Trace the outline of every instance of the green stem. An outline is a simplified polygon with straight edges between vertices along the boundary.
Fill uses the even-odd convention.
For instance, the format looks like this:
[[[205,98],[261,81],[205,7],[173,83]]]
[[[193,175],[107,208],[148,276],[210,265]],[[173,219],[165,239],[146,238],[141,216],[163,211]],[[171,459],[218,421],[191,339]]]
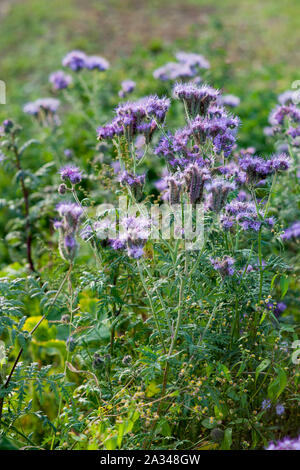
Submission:
[[[149,293],[147,285],[144,278],[142,269],[139,262],[137,264],[141,280],[143,286],[148,299],[153,316],[157,327],[162,345],[164,353],[165,354],[166,353],[166,349],[165,344],[162,333],[158,318],[155,311],[151,296]]]

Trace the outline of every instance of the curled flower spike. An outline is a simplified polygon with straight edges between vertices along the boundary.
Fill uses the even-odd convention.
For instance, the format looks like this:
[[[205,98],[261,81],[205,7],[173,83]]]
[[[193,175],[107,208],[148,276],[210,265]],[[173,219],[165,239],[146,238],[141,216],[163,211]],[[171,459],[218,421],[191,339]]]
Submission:
[[[216,100],[219,95],[219,91],[214,89],[207,85],[198,86],[192,83],[182,84],[184,83],[179,83],[174,86],[173,90],[173,94],[175,98],[179,99],[184,102],[190,116],[191,117],[196,117],[197,114],[206,115],[209,105]]]
[[[99,140],[106,139],[111,139],[118,135],[123,134],[130,143],[136,135],[144,135],[148,144],[157,126],[156,122],[163,123],[170,104],[170,100],[166,98],[159,98],[155,95],[152,95],[133,102],[120,103],[115,111],[116,117],[108,124],[102,127],[99,127],[97,131]]]
[[[181,51],[176,53],[176,58],[180,63],[189,65],[192,68],[197,68],[208,69],[210,68],[210,64],[206,58],[203,55],[195,53],[185,52]]]
[[[181,204],[180,203],[180,199],[182,187],[182,184],[180,180],[174,176],[169,176],[168,178],[167,176],[168,190],[168,200],[171,205]]]
[[[272,167],[274,171],[285,171],[289,169],[290,165],[290,159],[285,153],[272,157],[271,162]]]
[[[209,192],[208,201],[208,208],[214,212],[219,213],[224,206],[225,206],[226,202],[229,192],[235,189],[235,184],[220,178],[217,178],[207,185],[207,191]]]
[[[70,263],[74,261],[77,251],[77,244],[76,237],[78,229],[80,224],[80,220],[83,213],[83,209],[77,204],[67,202],[58,204],[56,208],[61,218],[61,220],[55,222],[53,227],[59,231],[59,249],[61,257],[66,261]]]
[[[197,71],[192,69],[192,67],[188,64],[184,63],[168,62],[168,63],[160,67],[153,72],[153,77],[157,79],[164,81],[170,81],[180,79],[192,78],[196,75]]]
[[[249,155],[245,155],[245,156],[239,159],[239,163],[240,167],[246,174],[247,182],[252,184],[264,179],[273,173],[274,169],[272,164],[272,160],[264,160],[263,158]]]
[[[203,197],[204,187],[205,183],[211,179],[211,175],[207,169],[199,167],[197,163],[193,163],[188,166],[184,172],[183,176],[191,204],[198,204],[203,201]]]

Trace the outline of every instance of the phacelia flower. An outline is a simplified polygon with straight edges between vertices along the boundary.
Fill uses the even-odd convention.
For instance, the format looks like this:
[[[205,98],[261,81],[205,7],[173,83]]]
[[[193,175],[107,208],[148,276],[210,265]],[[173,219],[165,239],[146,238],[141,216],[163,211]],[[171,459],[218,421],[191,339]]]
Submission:
[[[127,139],[131,141],[137,134],[144,134],[147,144],[150,140],[153,133],[157,127],[156,122],[163,123],[170,104],[170,100],[166,98],[160,98],[156,95],[152,95],[143,98],[137,101],[133,102],[120,103],[115,111],[116,117],[107,125],[98,128],[98,139],[111,139],[116,135],[124,134]]]
[[[270,409],[272,405],[271,401],[268,399],[264,399],[262,402],[261,407],[263,410]]]
[[[235,108],[235,107],[239,106],[240,102],[240,98],[234,95],[230,94],[224,94],[220,99],[220,101],[223,106],[227,106],[231,108]]]
[[[37,99],[36,101],[27,103],[24,107],[23,109],[25,113],[37,116],[43,113],[46,115],[54,115],[57,111],[58,108],[60,104],[60,101],[54,98],[45,98],[41,99]]]
[[[289,227],[285,230],[281,237],[285,240],[296,239],[300,237],[300,221],[296,221]]]
[[[296,104],[296,100],[298,99],[299,94],[300,93],[295,90],[293,91],[291,90],[287,90],[279,95],[278,98],[278,102],[282,105]]]
[[[183,177],[188,194],[189,198],[191,204],[197,204],[202,202],[203,198],[204,187],[205,183],[211,179],[211,175],[207,169],[199,167],[197,163],[191,163],[186,169],[183,173]]]
[[[145,217],[140,216],[136,217],[131,216],[122,219],[120,223],[120,229],[119,238],[110,240],[110,243],[113,249],[122,249],[126,247],[128,256],[137,259],[143,256],[144,252],[144,246],[149,238],[150,232],[150,221]]]
[[[126,171],[125,171],[120,175],[119,179],[120,183],[128,185],[133,193],[135,198],[139,200],[140,199],[142,195],[142,191],[145,181],[145,174],[139,175],[134,175]]]
[[[64,58],[62,62],[63,66],[71,68],[73,71],[77,71],[81,70],[86,67],[87,56],[84,52],[77,50],[76,50],[69,52]]]
[[[191,117],[196,117],[197,114],[206,115],[209,105],[216,100],[219,95],[219,91],[214,89],[207,85],[198,86],[192,83],[179,83],[174,86],[173,93],[174,97],[183,101]]]
[[[270,443],[266,449],[267,450],[300,450],[300,436],[297,436],[299,437],[293,439],[293,438],[286,437],[282,440],[275,443],[274,442]]]
[[[210,68],[210,64],[206,58],[203,55],[195,53],[186,52],[180,51],[175,54],[176,58],[180,63],[189,65],[192,68],[196,68],[208,69]]]
[[[246,173],[247,177],[247,182],[252,184],[264,179],[269,175],[273,173],[274,169],[272,164],[272,160],[264,160],[263,158],[249,155],[245,155],[245,156],[239,159],[239,164],[241,169]]]
[[[119,92],[119,96],[122,98],[133,92],[136,86],[136,84],[134,81],[130,80],[125,80],[121,82],[121,89]]]
[[[213,259],[215,258],[210,258],[211,263],[214,269],[219,272],[222,278],[224,278],[227,276],[232,276],[234,273],[234,265],[235,261],[232,257],[226,256],[221,259],[219,258]]]
[[[271,162],[272,168],[276,171],[284,171],[289,169],[290,165],[290,158],[285,154],[279,154],[281,155],[276,155],[272,157]]]
[[[75,203],[65,202],[67,203],[61,203],[57,205],[56,209],[62,219],[54,223],[54,228],[58,230],[59,234],[59,249],[61,256],[64,260],[72,263],[76,255],[77,250],[77,246],[76,235],[80,224],[80,220],[83,213],[83,209],[79,205]]]
[[[104,58],[100,56],[93,55],[91,56],[87,56],[85,62],[85,67],[90,70],[94,70],[96,69],[100,71],[104,71],[108,69],[109,67],[109,62]]]
[[[59,172],[63,181],[68,181],[72,184],[76,184],[80,182],[82,178],[82,174],[81,170],[77,167],[73,165],[67,165],[65,166],[59,170]]]
[[[60,71],[53,72],[49,77],[49,81],[53,86],[54,90],[59,90],[67,88],[72,82],[72,77],[64,72],[65,71],[58,70]]]
[[[194,77],[197,72],[194,70],[192,68],[189,64],[172,62],[168,62],[168,63],[160,67],[153,72],[153,76],[155,79],[159,79],[163,81],[174,81],[174,80],[190,78]]]
[[[207,185],[207,190],[209,193],[208,205],[209,209],[218,214],[225,205],[229,192],[235,189],[235,184],[231,182],[225,180],[221,178],[215,178],[212,182]]]
[[[276,413],[279,417],[280,416],[284,413],[285,409],[285,407],[281,404],[277,404],[276,407]]]

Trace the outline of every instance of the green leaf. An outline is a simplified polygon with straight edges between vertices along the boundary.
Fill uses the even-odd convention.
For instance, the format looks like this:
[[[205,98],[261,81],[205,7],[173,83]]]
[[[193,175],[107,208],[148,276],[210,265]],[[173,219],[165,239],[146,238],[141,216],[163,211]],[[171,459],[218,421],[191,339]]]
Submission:
[[[289,281],[288,277],[284,276],[282,276],[280,280],[281,295],[281,299],[283,299],[286,294],[288,290],[289,285]]]
[[[225,431],[223,440],[221,445],[221,449],[224,450],[230,450],[232,443],[232,428],[227,428]]]
[[[266,369],[269,366],[271,361],[268,359],[264,359],[258,366],[256,369],[255,380],[256,382],[260,373]]]

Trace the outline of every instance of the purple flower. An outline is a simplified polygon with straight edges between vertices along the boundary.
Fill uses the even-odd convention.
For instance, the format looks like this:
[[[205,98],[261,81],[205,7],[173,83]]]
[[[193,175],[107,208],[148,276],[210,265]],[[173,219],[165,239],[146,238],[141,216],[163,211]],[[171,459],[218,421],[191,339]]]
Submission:
[[[122,99],[123,98],[128,94],[132,93],[134,90],[136,86],[136,84],[134,81],[130,80],[125,80],[121,82],[121,90],[119,91],[119,95]]]
[[[192,68],[196,68],[209,69],[210,65],[206,58],[203,55],[195,53],[185,52],[180,51],[175,54],[176,58],[180,63],[188,65]]]
[[[284,171],[290,168],[290,159],[287,155],[283,153],[284,154],[276,155],[273,158],[272,156],[271,162],[272,168],[276,171]]]
[[[297,436],[299,437],[293,439],[293,438],[286,437],[282,440],[275,443],[271,442],[266,449],[267,450],[300,450],[300,436]]]
[[[288,117],[293,121],[296,123],[300,123],[300,110],[294,105],[290,104],[288,105],[284,105],[275,107],[275,108],[271,113],[269,117],[269,121],[272,126],[280,126],[284,124],[284,120],[287,116]]]
[[[182,187],[182,183],[180,178],[178,178],[178,175],[173,175],[175,176],[169,175],[171,176],[167,177],[168,189],[167,197],[170,204],[173,205],[180,204],[180,198]]]
[[[68,226],[67,228],[71,227],[76,228],[83,213],[83,210],[78,204],[70,202],[62,202],[62,203],[57,204],[56,209],[61,217],[63,217],[65,221]]]
[[[298,92],[297,91],[287,90],[279,95],[278,98],[278,102],[282,105],[286,105],[293,104],[296,99],[297,101],[298,96]]]
[[[196,204],[201,203],[203,199],[203,195],[204,187],[205,183],[211,179],[211,176],[209,172],[206,168],[202,168],[196,163],[191,163],[185,170],[182,175],[185,182],[186,188],[189,196],[190,204]]]
[[[72,185],[73,184],[76,184],[80,182],[82,178],[82,174],[81,170],[77,167],[73,165],[66,165],[66,166],[60,169],[59,172],[63,181],[70,181]]]
[[[285,409],[285,407],[281,404],[277,404],[276,407],[276,413],[279,417],[280,416],[284,413]]]
[[[153,72],[153,77],[160,80],[164,81],[182,79],[188,78],[192,78],[197,72],[191,68],[189,64],[178,63],[174,62],[170,62],[160,67]]]
[[[54,86],[52,87],[56,90],[64,89],[68,87],[72,82],[72,77],[64,72],[65,71],[58,70],[60,71],[53,72],[49,77],[49,82]]]
[[[100,71],[104,71],[108,69],[109,67],[109,62],[104,58],[100,56],[93,55],[91,56],[87,56],[85,62],[85,67],[90,70],[92,70],[96,69]]]
[[[233,264],[234,266],[235,261],[232,257],[226,256],[221,259],[222,258],[210,258],[211,263],[214,269],[219,272],[222,278],[224,278],[227,276],[232,276],[234,273],[234,269]]]
[[[235,190],[235,184],[227,181],[221,178],[216,178],[207,186],[207,190],[209,193],[208,205],[209,209],[215,212],[219,213],[226,203],[227,197],[230,191]]]
[[[120,103],[115,111],[116,116],[111,123],[97,129],[99,139],[111,139],[116,135],[124,134],[127,139],[131,140],[138,134],[144,134],[146,141],[148,143],[157,127],[156,121],[162,123],[164,120],[170,104],[170,100],[166,98],[160,98],[156,95],[152,95],[143,98],[137,101],[133,102]]]
[[[39,99],[33,102],[30,102],[25,105],[23,109],[25,113],[27,113],[36,116],[42,114],[40,113],[48,114],[52,115],[55,114],[60,104],[60,101],[54,98],[42,98],[44,99]]]
[[[263,410],[270,409],[272,405],[270,400],[268,399],[264,399],[262,402],[261,407]]]
[[[287,228],[281,237],[286,240],[290,240],[291,239],[300,237],[300,221],[295,221],[291,226]]]
[[[86,63],[87,57],[85,53],[81,51],[77,50],[76,50],[69,52],[64,58],[62,62],[63,66],[71,68],[74,71],[78,71],[86,67]]]
[[[237,107],[240,103],[240,98],[236,96],[231,94],[227,94],[220,97],[221,104],[224,106],[227,106],[233,108]]]
[[[143,256],[144,252],[144,246],[150,234],[150,223],[149,219],[141,216],[137,217],[130,216],[121,220],[120,225],[120,233],[118,238],[109,240],[113,249],[117,250],[127,248],[127,252],[128,256],[137,259]]]
[[[145,174],[139,175],[134,175],[126,171],[125,171],[120,175],[119,179],[120,183],[128,185],[133,193],[136,199],[140,199],[142,195],[142,191],[145,181]]]
[[[224,230],[230,230],[233,226],[235,222],[234,218],[223,214],[222,216],[221,214],[220,221],[222,226]]]
[[[245,172],[247,176],[247,182],[251,184],[259,181],[265,179],[269,175],[273,173],[274,169],[272,165],[272,160],[265,160],[262,158],[249,155],[246,155],[239,159],[239,163],[241,170]]]
[[[59,249],[61,256],[65,261],[72,262],[76,256],[77,248],[76,236],[79,226],[83,210],[78,204],[74,203],[67,202],[58,204],[56,208],[60,216],[61,216],[61,220],[54,223],[54,227],[59,231]]]
[[[183,101],[184,102],[191,117],[196,117],[197,114],[206,115],[209,105],[216,100],[220,92],[207,85],[197,86],[196,84],[190,83],[185,84],[183,83],[177,83],[173,89],[173,93],[174,97]]]

